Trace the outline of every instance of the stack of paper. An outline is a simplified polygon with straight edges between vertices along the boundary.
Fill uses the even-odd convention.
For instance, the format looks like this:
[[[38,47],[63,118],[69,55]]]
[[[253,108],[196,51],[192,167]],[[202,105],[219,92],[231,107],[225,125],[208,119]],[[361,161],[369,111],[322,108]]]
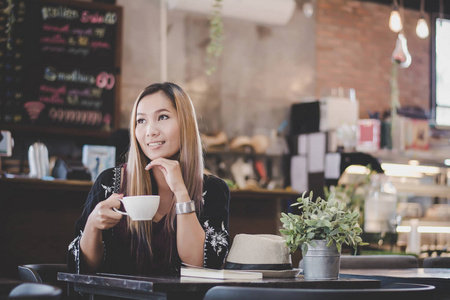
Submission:
[[[253,280],[262,279],[264,275],[260,272],[255,272],[239,271],[219,269],[196,268],[194,267],[181,267],[181,273],[180,271],[181,276],[196,277],[204,278],[225,279]]]

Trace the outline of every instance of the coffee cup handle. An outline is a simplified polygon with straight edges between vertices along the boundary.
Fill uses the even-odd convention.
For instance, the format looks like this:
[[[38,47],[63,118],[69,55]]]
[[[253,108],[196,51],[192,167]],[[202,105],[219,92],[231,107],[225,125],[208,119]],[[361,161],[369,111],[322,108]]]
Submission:
[[[128,215],[128,213],[124,212],[123,212],[119,210],[114,207],[112,209],[116,212],[117,212],[123,215]],[[122,202],[122,199],[120,199],[118,200]]]

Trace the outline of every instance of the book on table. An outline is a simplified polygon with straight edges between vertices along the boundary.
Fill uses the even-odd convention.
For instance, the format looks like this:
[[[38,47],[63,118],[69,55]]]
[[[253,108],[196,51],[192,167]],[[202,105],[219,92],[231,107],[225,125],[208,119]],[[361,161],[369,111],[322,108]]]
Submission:
[[[186,266],[182,266],[180,274],[181,276],[205,278],[223,279],[246,280],[256,280],[264,278],[262,272],[256,272],[240,271],[221,269],[213,269],[194,267]]]

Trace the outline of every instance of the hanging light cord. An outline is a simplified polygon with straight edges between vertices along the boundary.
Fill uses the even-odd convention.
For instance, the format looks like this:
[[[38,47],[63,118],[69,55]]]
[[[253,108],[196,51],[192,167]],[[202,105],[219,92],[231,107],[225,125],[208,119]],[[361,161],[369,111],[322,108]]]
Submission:
[[[393,7],[394,5],[393,9],[395,10],[398,10],[398,5],[397,0],[393,0]]]
[[[400,33],[404,33],[405,22],[404,15],[404,8],[403,4],[404,6],[403,0],[400,0],[400,4],[399,11],[401,18],[403,24],[402,29],[400,32]]]
[[[425,13],[424,12],[424,0],[421,0],[420,10],[421,18],[424,18]]]

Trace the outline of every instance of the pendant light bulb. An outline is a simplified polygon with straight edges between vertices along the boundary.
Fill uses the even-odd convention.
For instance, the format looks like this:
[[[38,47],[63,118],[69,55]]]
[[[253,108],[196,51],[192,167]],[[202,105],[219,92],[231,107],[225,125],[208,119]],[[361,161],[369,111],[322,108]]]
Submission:
[[[428,37],[429,35],[429,29],[426,20],[422,17],[418,20],[416,28],[416,33],[419,38],[424,39]]]
[[[391,11],[389,22],[389,27],[392,31],[396,33],[400,32],[403,28],[401,19],[399,11],[395,8]]]

